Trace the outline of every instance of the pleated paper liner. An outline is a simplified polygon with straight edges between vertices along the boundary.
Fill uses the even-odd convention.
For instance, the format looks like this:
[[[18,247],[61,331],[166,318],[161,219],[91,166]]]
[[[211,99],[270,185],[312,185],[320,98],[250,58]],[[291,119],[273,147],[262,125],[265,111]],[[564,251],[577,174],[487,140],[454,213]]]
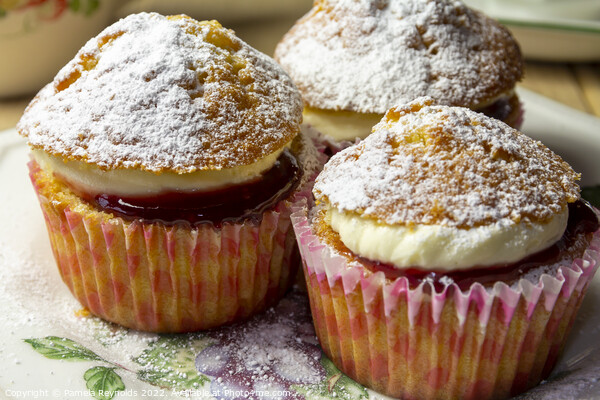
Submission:
[[[207,329],[247,318],[275,304],[284,294],[293,282],[299,265],[297,246],[289,218],[292,204],[310,193],[303,189],[264,214],[260,221],[246,221],[242,223],[225,223],[218,229],[209,224],[192,227],[188,224],[165,225],[158,222],[129,221],[97,211],[72,194],[67,194],[56,189],[57,182],[31,161],[30,175],[44,214],[53,252],[63,280],[77,299],[95,315],[118,324],[138,330],[160,332],[182,332]]]
[[[461,291],[456,284],[448,284],[438,293],[431,283],[424,283],[411,290],[405,277],[386,281],[382,272],[368,273],[357,264],[349,264],[342,256],[334,254],[312,233],[305,208],[299,207],[291,216],[301,253],[314,323],[320,342],[326,354],[345,373],[358,382],[383,394],[403,399],[500,399],[522,392],[537,384],[550,373],[561,351],[584,294],[598,266],[600,255],[600,231],[596,232],[583,258],[574,261],[570,267],[560,267],[554,276],[543,274],[535,284],[524,278],[512,287],[499,281],[490,290],[475,282],[467,291]]]

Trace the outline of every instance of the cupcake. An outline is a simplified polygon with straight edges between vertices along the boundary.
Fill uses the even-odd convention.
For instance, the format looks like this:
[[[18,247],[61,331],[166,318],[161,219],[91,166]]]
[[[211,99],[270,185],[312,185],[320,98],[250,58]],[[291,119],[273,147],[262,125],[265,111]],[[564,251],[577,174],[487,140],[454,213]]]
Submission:
[[[290,75],[300,90],[304,101],[304,122],[321,132],[333,147],[345,147],[344,142],[366,137],[388,109],[396,104],[409,102],[421,96],[431,96],[438,104],[467,107],[498,119],[516,127],[521,123],[521,109],[519,100],[514,91],[515,83],[521,79],[523,65],[519,48],[509,31],[495,21],[455,0],[316,0],[312,9],[294,25],[278,44],[274,57]]]
[[[18,125],[18,132],[27,138],[31,149],[30,176],[42,208],[60,275],[75,297],[95,315],[133,329],[161,332],[183,332],[210,328],[248,317],[276,303],[293,281],[298,263],[297,247],[289,218],[292,205],[306,194],[305,186],[320,165],[312,141],[300,132],[302,100],[291,79],[273,60],[249,46],[215,21],[196,21],[186,16],[165,16],[142,13],[122,19],[92,38],[31,102]]]
[[[562,348],[575,315],[600,258],[600,235],[597,211],[580,198],[576,174],[567,163],[544,146],[503,123],[465,108],[434,105],[431,99],[422,99],[390,109],[368,138],[332,156],[316,180],[313,191],[317,206],[309,211],[299,207],[291,217],[300,247],[315,328],[324,351],[345,374],[380,393],[404,399],[503,399],[534,386],[549,374]]]

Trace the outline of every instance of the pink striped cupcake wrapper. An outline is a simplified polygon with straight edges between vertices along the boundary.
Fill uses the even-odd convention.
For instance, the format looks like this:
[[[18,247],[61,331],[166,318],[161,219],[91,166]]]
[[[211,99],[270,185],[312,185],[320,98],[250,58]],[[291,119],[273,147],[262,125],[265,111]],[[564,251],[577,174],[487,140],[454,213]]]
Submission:
[[[224,223],[220,229],[209,223],[193,227],[188,224],[167,225],[157,222],[127,221],[119,217],[107,218],[103,213],[86,211],[85,207],[65,206],[46,196],[36,176],[39,169],[35,163],[30,163],[30,175],[44,215],[52,248],[62,279],[79,302],[96,316],[138,330],[160,332],[182,332],[206,329],[244,319],[276,303],[293,283],[299,263],[298,251],[289,217],[292,205],[310,194],[308,190],[299,191],[291,199],[278,203],[274,209],[264,213],[260,221],[247,220],[241,223]]]
[[[501,281],[488,289],[476,282],[467,291],[461,291],[456,284],[448,284],[439,292],[431,283],[425,282],[411,289],[406,278],[386,279],[382,272],[373,273],[333,252],[312,233],[305,207],[296,207],[291,217],[301,254],[315,328],[324,352],[345,373],[358,382],[383,394],[404,399],[482,399],[504,398],[522,392],[535,385],[550,373],[561,351],[584,294],[598,266],[600,257],[600,231],[596,232],[583,258],[575,260],[570,267],[560,267],[555,275],[543,274],[534,283],[524,278],[511,287]]]

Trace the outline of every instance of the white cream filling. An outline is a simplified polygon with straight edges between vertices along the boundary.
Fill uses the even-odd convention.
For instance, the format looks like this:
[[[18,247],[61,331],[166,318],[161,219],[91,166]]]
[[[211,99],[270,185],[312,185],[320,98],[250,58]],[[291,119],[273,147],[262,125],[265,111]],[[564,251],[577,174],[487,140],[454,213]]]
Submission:
[[[567,225],[568,208],[545,223],[517,223],[503,220],[490,225],[481,226],[469,229],[462,229],[440,225],[419,225],[412,227],[387,225],[355,214],[345,213],[330,207],[326,214],[326,221],[339,235],[342,242],[356,254],[369,259],[391,264],[397,268],[416,267],[427,269],[448,271],[469,268],[513,263],[550,246],[560,239]]]
[[[357,138],[364,139],[371,133],[373,126],[380,122],[384,114],[369,114],[346,111],[336,111],[305,107],[303,113],[303,122],[311,125],[327,137],[337,142],[346,140],[353,141]],[[514,94],[514,89],[511,89],[489,100],[476,105],[473,110],[481,109],[492,104],[501,99],[510,99]]]
[[[380,122],[383,116],[382,114],[366,114],[347,111],[335,111],[318,109],[305,107],[303,113],[303,122],[311,125],[327,137],[337,142],[346,140],[353,141],[357,138],[364,139],[371,133],[373,126]]]
[[[182,192],[211,190],[252,180],[273,166],[284,149],[290,145],[289,144],[253,164],[226,169],[216,170],[204,170],[181,174],[170,172],[164,172],[159,174],[147,171],[130,169],[104,170],[81,161],[65,161],[59,157],[51,155],[41,150],[32,150],[32,154],[37,163],[45,170],[58,174],[64,179],[78,188],[90,194],[107,194],[134,197],[139,196],[148,196],[165,192]]]

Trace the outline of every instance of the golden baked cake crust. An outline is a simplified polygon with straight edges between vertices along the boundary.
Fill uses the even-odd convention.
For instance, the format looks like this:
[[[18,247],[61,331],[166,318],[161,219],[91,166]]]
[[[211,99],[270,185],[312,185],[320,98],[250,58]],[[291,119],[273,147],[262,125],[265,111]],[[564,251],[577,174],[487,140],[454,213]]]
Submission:
[[[421,96],[430,96],[441,104],[475,107],[509,91],[522,76],[522,61],[519,47],[507,29],[497,22],[457,1],[431,0],[410,0],[406,1],[384,0],[316,0],[311,11],[298,21],[279,43],[275,52],[275,58],[290,75],[298,86],[308,106],[327,110],[344,110],[365,113],[384,113],[391,105],[410,101]]]
[[[354,213],[392,225],[437,224],[462,228],[469,228],[494,223],[502,220],[544,222],[565,209],[568,203],[579,199],[578,174],[558,156],[543,145],[501,122],[465,108],[432,105],[432,99],[421,98],[409,104],[390,109],[368,138],[362,142],[337,154],[328,162],[316,181],[314,192],[318,201],[325,202],[343,212]]]
[[[155,172],[169,171],[183,173],[201,170],[216,170],[251,164],[280,149],[292,140],[299,131],[302,106],[300,95],[289,77],[272,59],[253,49],[215,21],[198,22],[186,16],[164,17],[160,15],[143,13],[130,16],[112,25],[87,43],[79,52],[37,96],[28,107],[18,126],[19,133],[27,137],[31,146],[68,160],[84,161],[103,169],[135,168]]]

